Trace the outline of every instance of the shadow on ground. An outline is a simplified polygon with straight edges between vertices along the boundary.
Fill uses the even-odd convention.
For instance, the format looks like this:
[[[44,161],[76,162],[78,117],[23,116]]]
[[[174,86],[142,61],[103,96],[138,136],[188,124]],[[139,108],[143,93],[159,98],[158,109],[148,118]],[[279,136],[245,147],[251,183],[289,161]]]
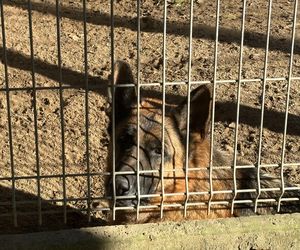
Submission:
[[[47,231],[63,229],[96,226],[102,226],[106,224],[105,221],[91,217],[91,222],[88,222],[88,218],[87,215],[71,207],[67,206],[67,223],[64,225],[64,211],[63,206],[59,206],[45,200],[41,199],[42,223],[41,227],[38,222],[38,197],[34,195],[18,190],[15,191],[17,217],[16,217],[18,225],[16,228],[14,225],[14,221],[12,201],[13,193],[11,188],[0,186],[0,216],[0,234],[22,233],[27,232]],[[7,216],[3,217],[1,216],[7,213]],[[51,214],[48,212],[51,211]]]
[[[267,128],[272,131],[279,133],[283,133],[285,113],[265,108],[264,119],[264,128]],[[216,102],[216,121],[229,122],[235,121],[236,117],[236,103],[232,102]],[[7,50],[6,52],[8,60],[7,61],[8,66],[19,69],[31,72],[31,60],[28,56],[12,50]],[[73,88],[85,88],[85,74],[74,71],[74,70],[62,67],[62,72],[63,78],[62,83]],[[260,127],[260,122],[261,112],[260,108],[255,108],[244,105],[240,105],[240,112],[244,115],[240,117],[240,123],[248,124],[253,127]],[[36,67],[36,72],[53,80],[59,82],[59,67],[39,59],[34,59],[34,63]],[[109,80],[98,77],[88,76],[88,83],[90,89],[107,98],[108,98],[108,88]],[[300,135],[300,130],[299,117],[293,114],[289,114],[288,119],[288,126],[287,133],[291,135]],[[168,93],[166,97],[170,103],[174,102],[178,103],[179,100],[184,98],[178,94]],[[161,97],[161,92],[154,90],[144,90],[143,96],[157,96]],[[4,50],[0,47],[0,55],[3,56]],[[276,117],[276,124],[274,121],[274,117]]]
[[[267,38],[266,34],[261,34],[263,33],[245,31],[244,45],[256,48],[265,48]],[[200,24],[194,23],[193,30],[193,38],[201,38],[215,41],[215,26],[213,25]],[[241,34],[240,30],[220,27],[219,34],[219,42],[234,43],[240,43],[241,39]],[[269,50],[276,50],[288,53],[291,51],[291,38],[279,38],[274,36],[270,36],[270,43]],[[173,22],[167,21],[167,33],[180,36],[189,36],[189,22]],[[151,17],[148,17],[142,22],[146,24],[141,26],[141,32],[159,33],[163,33],[163,21]],[[87,11],[87,22],[92,24],[108,26],[111,26],[110,16],[109,14]],[[82,9],[62,6],[60,9],[60,16],[78,21],[83,21],[83,13]],[[137,27],[136,19],[127,17],[114,15],[114,23],[115,27],[121,27],[136,31]],[[57,16],[56,5],[47,3],[46,5],[43,3],[31,3],[32,10]],[[27,10],[28,6],[26,2],[18,0],[12,1],[4,1],[4,5],[15,6]],[[300,46],[295,45],[294,53],[300,53]]]

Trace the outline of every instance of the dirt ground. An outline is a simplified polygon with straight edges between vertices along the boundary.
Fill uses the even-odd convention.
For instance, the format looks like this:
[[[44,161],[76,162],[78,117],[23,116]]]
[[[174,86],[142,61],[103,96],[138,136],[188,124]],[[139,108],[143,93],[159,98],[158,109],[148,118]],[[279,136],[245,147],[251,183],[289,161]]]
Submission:
[[[30,57],[28,1],[3,1],[7,53],[9,94],[12,130],[14,177],[24,177],[15,181],[18,215],[37,222],[33,217],[28,218],[27,212],[37,211],[38,182],[36,178],[38,161],[40,172],[40,190],[43,210],[61,208],[63,196],[63,179],[55,176],[62,174],[62,141],[60,107],[63,106],[65,155],[66,195],[68,199],[83,199],[67,202],[68,209],[87,210],[86,196],[90,193],[93,199],[92,208],[99,208],[104,200],[103,173],[105,169],[109,139],[107,128],[109,122],[108,109],[107,85],[111,69],[110,16],[110,1],[87,0],[87,27],[88,65],[87,74],[90,88],[99,88],[88,92],[89,122],[89,143],[90,191],[88,187],[87,176],[81,176],[87,172],[85,99],[84,34],[82,1],[77,0],[61,1],[60,21],[61,27],[62,84],[65,88],[60,102],[56,18],[55,0],[31,0],[35,78],[31,75],[32,65]],[[255,164],[257,160],[262,97],[262,82],[254,79],[262,79],[264,75],[268,1],[254,0],[246,4],[245,35],[241,70],[239,72],[242,2],[237,0],[221,1],[217,69],[216,80],[229,80],[229,83],[217,83],[216,94],[215,145],[223,150],[233,154],[234,142],[234,129],[236,125],[237,81],[241,72],[241,78],[250,80],[241,84],[238,148],[239,157]],[[288,83],[291,42],[294,0],[278,0],[273,2],[269,50],[267,64],[267,77],[272,79],[266,82],[265,111],[263,133],[262,164],[280,164]],[[142,83],[162,82],[163,1],[142,0],[141,5],[141,40],[140,55]],[[166,56],[167,60],[166,81],[187,81],[189,54],[189,2],[184,0],[170,0],[168,6]],[[192,70],[192,81],[214,80],[215,10],[216,2],[196,0],[194,4]],[[136,1],[117,0],[114,6],[115,23],[114,36],[114,58],[128,61],[135,71],[137,55],[136,14]],[[4,63],[2,58],[0,81],[0,187],[0,214],[12,212],[11,197],[11,166],[9,142],[7,105]],[[291,81],[284,162],[298,163],[285,169],[286,178],[296,185],[300,185],[300,112],[299,80]],[[291,72],[293,77],[300,77],[300,34],[296,36]],[[185,93],[186,85],[167,86],[167,97],[180,99]],[[34,80],[37,86],[36,99],[37,139],[34,124],[34,96],[31,88]],[[12,224],[12,216],[5,216],[0,225],[0,230]],[[93,216],[102,222],[102,212],[93,211]],[[271,167],[267,170],[279,175],[279,167]],[[4,51],[2,42],[0,54],[3,59]],[[23,202],[28,199],[34,202]],[[79,220],[75,215],[74,221]]]

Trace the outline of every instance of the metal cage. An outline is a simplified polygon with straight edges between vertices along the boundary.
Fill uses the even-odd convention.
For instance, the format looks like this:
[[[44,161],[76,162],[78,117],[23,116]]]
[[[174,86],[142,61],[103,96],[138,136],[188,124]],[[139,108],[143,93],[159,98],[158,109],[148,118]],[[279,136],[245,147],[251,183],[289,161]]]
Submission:
[[[75,79],[78,75],[76,71],[66,69],[62,64],[61,31],[61,18],[69,18],[68,14],[62,14],[61,8],[65,11],[62,1],[57,0],[52,6],[51,13],[56,19],[56,36],[57,70],[55,80],[59,85],[53,86],[36,85],[36,74],[44,74],[40,71],[36,71],[37,60],[35,56],[32,20],[32,11],[40,11],[39,2],[26,1],[1,1],[2,58],[5,85],[0,88],[0,93],[5,95],[6,122],[5,127],[1,127],[1,133],[8,137],[10,176],[0,175],[0,185],[8,182],[11,190],[11,200],[0,201],[0,207],[9,209],[0,209],[0,218],[13,218],[13,224],[16,228],[22,222],[18,215],[37,215],[37,224],[42,226],[44,217],[52,213],[63,215],[63,222],[68,223],[69,202],[85,201],[85,206],[77,209],[87,214],[87,221],[90,222],[95,211],[112,211],[112,218],[115,219],[116,210],[134,210],[138,219],[140,211],[148,207],[140,204],[141,197],[146,198],[140,193],[139,180],[140,175],[148,170],[142,170],[138,164],[135,172],[129,174],[136,175],[138,185],[136,197],[137,205],[133,207],[117,207],[116,201],[125,197],[117,197],[115,180],[117,176],[125,173],[116,171],[115,158],[116,137],[115,132],[115,95],[112,95],[112,154],[113,171],[92,171],[90,159],[90,107],[90,92],[108,88],[114,93],[116,88],[125,87],[111,84],[94,84],[98,79],[93,77],[93,84],[90,84],[89,65],[89,53],[87,27],[89,20],[86,0],[82,1],[81,16],[76,18],[83,24],[83,67],[84,85],[78,87],[84,91],[84,109],[85,171],[81,173],[67,173],[66,168],[66,146],[64,100],[63,92],[75,87],[64,83],[64,74],[73,74]],[[179,81],[167,81],[167,45],[168,25],[172,25],[168,20],[168,0],[158,3],[163,6],[162,37],[162,56],[161,81],[146,83],[141,80],[141,54],[142,46],[141,42],[142,26],[141,1],[137,0],[136,5],[135,33],[136,37],[136,59],[135,64],[136,84],[125,84],[129,88],[136,88],[138,104],[141,98],[140,91],[142,87],[160,87],[163,105],[161,126],[162,130],[162,164],[157,173],[164,173],[165,104],[166,100],[166,88],[174,86],[187,86],[187,117],[190,117],[190,94],[193,87],[209,83],[212,87],[212,107],[210,141],[210,163],[208,167],[210,179],[210,189],[206,192],[210,198],[207,202],[194,204],[189,202],[190,192],[188,186],[189,179],[187,173],[185,179],[186,184],[184,194],[186,198],[183,204],[164,205],[164,198],[170,194],[165,193],[163,185],[165,175],[161,175],[162,190],[157,196],[161,198],[160,205],[155,206],[163,219],[166,207],[172,207],[183,210],[183,217],[186,216],[188,208],[195,205],[201,205],[206,207],[208,214],[214,204],[223,204],[228,205],[233,213],[237,204],[251,204],[255,213],[260,203],[276,202],[279,213],[283,201],[299,201],[299,197],[284,197],[285,191],[300,190],[299,183],[292,186],[285,186],[284,172],[288,167],[299,168],[300,162],[286,162],[287,134],[289,122],[290,88],[293,83],[299,81],[300,77],[293,73],[294,53],[296,36],[298,1],[293,2],[292,24],[289,50],[284,52],[289,56],[288,76],[270,77],[268,71],[273,1],[268,1],[267,29],[265,35],[263,75],[252,78],[243,77],[243,72],[245,28],[247,20],[247,5],[249,1],[243,0],[241,5],[239,54],[238,65],[238,75],[236,79],[220,79],[218,75],[220,34],[221,0],[215,0],[215,34],[212,40],[213,50],[213,74],[211,79],[194,80],[192,76],[194,18],[194,1],[189,1],[189,23],[184,27],[188,27],[188,45],[187,80]],[[234,198],[230,201],[213,201],[213,195],[221,191],[213,190],[213,156],[215,141],[215,133],[216,87],[221,84],[233,85],[237,87],[236,98],[236,111],[234,132],[233,165],[226,167],[233,169],[233,183],[234,189],[225,191],[232,193]],[[61,165],[59,174],[43,174],[41,168],[40,152],[43,142],[39,139],[37,94],[41,91],[57,91],[59,102],[58,112],[60,121],[60,157]],[[18,93],[24,91],[31,93],[34,133],[34,151],[31,155],[35,157],[35,174],[18,176],[15,170],[16,163],[15,158],[14,135],[12,122],[13,112],[11,107],[14,93]],[[241,167],[237,162],[241,99],[241,86],[252,83],[261,84],[260,124],[259,129],[257,157],[257,163]],[[266,87],[268,82],[283,81],[287,82],[285,97],[284,124],[280,161],[267,164],[262,162],[264,120],[265,114]],[[16,6],[28,12],[29,50],[31,58],[26,59],[27,65],[23,69],[31,72],[31,86],[11,87],[8,67],[14,67],[8,60],[15,57],[19,58],[19,54],[6,46],[8,36],[6,26],[8,17],[5,13],[5,6]],[[92,180],[95,176],[112,176],[114,193],[111,198],[112,204],[93,207],[92,203],[99,200],[108,200],[105,196],[100,197],[93,195]],[[258,172],[257,179],[258,185],[256,190],[238,190],[236,182],[236,175],[238,170],[244,168],[257,168]],[[109,38],[111,75],[114,76],[115,48],[115,20],[120,27],[119,17],[115,15],[115,2],[110,0],[110,14],[105,16],[106,19],[110,18],[110,22],[104,21],[110,29]],[[281,187],[270,187],[267,191],[260,186],[260,168],[276,168],[280,168],[280,175]],[[54,178],[61,180],[62,198],[42,199],[42,180]],[[23,180],[34,180],[36,184],[31,187],[36,189],[36,200],[18,200],[16,182]],[[79,198],[67,196],[67,180],[71,178],[85,178],[85,196]],[[257,192],[256,200],[237,200],[236,195],[241,192]],[[197,171],[189,167],[189,135],[186,140],[185,166],[183,168],[185,172]],[[280,191],[280,196],[276,199],[261,199],[261,192],[272,191]],[[36,210],[23,213],[19,211],[26,203],[33,203],[37,205]],[[61,204],[59,211],[48,208],[43,208],[45,202]],[[137,106],[137,127],[140,127],[139,105]],[[138,149],[136,162],[139,163],[139,151]],[[186,129],[189,134],[189,118]],[[137,149],[141,148],[137,139]],[[139,129],[137,129],[137,138],[139,138]],[[300,154],[298,149],[294,154]]]

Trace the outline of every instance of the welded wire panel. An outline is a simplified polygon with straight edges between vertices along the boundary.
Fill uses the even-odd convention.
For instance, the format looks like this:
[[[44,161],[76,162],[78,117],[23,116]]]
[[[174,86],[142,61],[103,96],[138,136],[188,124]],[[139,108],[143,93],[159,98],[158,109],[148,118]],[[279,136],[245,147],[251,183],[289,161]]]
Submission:
[[[257,82],[262,82],[265,80],[264,79],[269,82],[282,81],[286,81],[290,79],[294,81],[299,81],[300,77],[298,76],[293,77],[293,75],[291,78],[285,77],[274,77],[246,79],[241,79],[240,82],[243,83],[249,83],[249,84]],[[238,82],[240,80],[226,79],[228,80],[220,79],[215,81],[217,85],[218,84],[233,84]],[[214,80],[207,80],[203,81],[192,81],[189,83],[193,86],[197,86],[205,84],[213,84]],[[48,87],[36,86],[36,91],[59,90],[59,86],[50,86]],[[168,82],[168,81],[164,84],[167,86],[175,86],[186,85],[188,81],[180,81]],[[26,87],[22,88],[16,87],[13,87],[9,88],[10,93],[11,92],[20,91],[30,91],[34,89],[31,87]],[[158,82],[152,82],[148,83],[141,83],[140,86],[143,87],[158,87],[162,85],[162,83]],[[107,87],[111,87],[111,85],[107,83],[107,86],[94,86],[94,85],[89,87],[90,90],[96,90],[94,91],[100,90],[107,89]],[[135,84],[129,84],[131,83],[127,84],[123,84],[117,87],[123,88],[128,87],[135,87]],[[64,89],[72,89],[75,87],[69,86],[62,86],[63,91]],[[0,88],[1,93],[6,91],[6,89],[4,88]]]
[[[66,226],[96,224],[158,221],[162,219],[180,220],[185,218],[202,219],[257,213],[267,210],[283,212],[299,207],[299,161],[297,148],[299,112],[296,107],[298,103],[296,86],[299,82],[299,49],[297,45],[297,24],[298,2],[282,4],[270,0],[261,3],[261,15],[253,12],[253,3],[248,0],[223,2],[218,0],[212,2],[186,1],[174,3],[166,0],[155,3],[137,0],[132,3],[76,1],[68,4],[58,0],[44,4],[31,0],[21,3],[1,1],[1,26],[3,75],[0,84],[0,112],[4,114],[0,119],[1,139],[5,137],[2,153],[4,163],[0,162],[0,218],[19,228],[27,223],[47,227],[54,224]],[[208,131],[202,136],[194,127],[196,89],[209,89]],[[25,28],[17,32],[12,25],[19,18],[26,21]],[[53,123],[54,116],[59,121],[50,131],[44,128]],[[57,92],[57,103],[46,96]],[[287,16],[281,27],[278,26],[278,17]],[[53,146],[46,139],[59,135]],[[28,105],[17,101],[26,94]],[[286,63],[276,64],[277,57],[286,59]],[[40,28],[39,21],[49,24],[46,28]],[[288,43],[280,40],[289,32]],[[122,73],[130,69],[133,78]],[[205,104],[196,102],[198,111]],[[48,98],[39,103],[42,95]],[[42,40],[41,30],[47,34]],[[124,136],[126,147],[121,147]],[[22,135],[21,130],[33,137]],[[201,113],[196,122],[201,123]],[[58,156],[53,152],[57,146]],[[129,102],[119,104],[123,99]],[[257,28],[251,22],[256,22]]]

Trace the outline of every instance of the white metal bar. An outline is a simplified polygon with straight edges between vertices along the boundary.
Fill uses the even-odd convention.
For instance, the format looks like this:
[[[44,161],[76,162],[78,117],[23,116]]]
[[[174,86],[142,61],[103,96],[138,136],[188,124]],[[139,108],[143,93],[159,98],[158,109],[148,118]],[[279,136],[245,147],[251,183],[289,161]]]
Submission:
[[[3,46],[3,55],[4,69],[5,85],[6,99],[7,111],[8,131],[9,147],[10,157],[10,161],[11,179],[10,177],[12,188],[12,198],[11,202],[12,204],[12,208],[13,222],[15,227],[19,226],[18,225],[17,216],[16,195],[15,178],[15,165],[14,161],[13,140],[12,126],[11,117],[11,112],[10,103],[11,105],[10,99],[9,86],[8,69],[6,40],[5,23],[4,18],[3,1],[0,2],[1,18],[2,42]],[[10,215],[11,217],[11,213],[9,213]]]
[[[112,219],[115,220],[116,218],[116,156],[115,158],[116,152],[116,144],[115,125],[116,121],[115,116],[116,111],[115,108],[115,89],[113,80],[114,80],[115,69],[114,66],[114,24],[114,0],[110,0],[110,17],[111,27],[110,31],[111,61],[111,84],[112,104],[111,102],[112,108],[112,139],[111,137],[112,143],[112,152],[113,150],[112,159],[112,178],[113,198],[112,215]]]
[[[83,0],[83,29],[84,37],[83,35],[84,43],[84,64],[85,86],[85,133],[86,155],[86,160],[87,182],[87,189],[88,197],[90,197],[91,190],[90,171],[90,157],[89,136],[89,83],[88,76],[89,78],[88,71],[88,50],[87,45],[88,47],[87,38],[87,26],[86,5],[86,0]],[[90,223],[91,219],[91,202],[89,198],[87,201],[87,206],[88,220]]]
[[[164,162],[165,142],[165,111],[166,91],[165,87],[166,79],[166,39],[167,19],[167,0],[164,0],[164,4],[163,25],[163,61],[162,82],[162,130],[161,137],[162,135],[161,160],[161,173],[160,171],[161,179],[161,194],[162,192],[160,207],[160,218],[163,218],[164,200],[164,195],[165,191],[164,184],[165,160]]]
[[[63,102],[63,98],[62,77],[62,70],[61,49],[61,43],[60,36],[61,38],[60,24],[61,26],[60,19],[60,5],[59,0],[56,0],[56,12],[57,40],[57,56],[58,60],[59,78],[59,99],[60,107],[61,137],[62,145],[61,143],[62,150],[61,154],[62,164],[62,172],[63,192],[63,196],[64,200],[63,209],[64,222],[66,225],[67,221],[67,206],[66,195],[67,197],[66,190],[66,180],[65,159],[65,148],[64,119]]]
[[[140,44],[141,36],[141,22],[140,18],[141,4],[141,0],[137,0],[137,63],[137,84],[136,89],[137,87],[137,130],[136,128],[137,134],[137,159],[136,164],[137,186],[137,201],[136,214],[137,220],[139,219],[140,205],[140,153],[140,69],[140,58],[141,42]]]
[[[191,86],[190,82],[191,82],[192,61],[192,54],[193,46],[192,48],[193,30],[193,0],[190,0],[190,16],[189,37],[189,49],[188,70],[188,78],[187,103],[187,107],[186,128],[186,142],[185,163],[185,183],[186,195],[184,209],[184,217],[188,216],[187,215],[187,207],[189,196],[189,181],[188,177],[189,173],[189,152],[190,122],[190,111],[191,91]]]
[[[239,80],[237,79],[227,79],[223,80],[216,80],[215,83],[218,84],[235,84],[239,82]],[[162,86],[163,82],[148,82],[150,83],[141,82],[139,87],[147,87],[158,86],[156,87]],[[36,86],[36,91],[53,90],[59,90],[59,86]],[[204,80],[202,81],[191,81],[190,83],[192,86],[195,85],[199,86],[201,85],[208,84],[212,84],[215,82],[212,80]],[[243,83],[247,83],[251,84],[252,83],[262,82],[265,80],[262,78],[255,78],[251,79],[241,79],[240,82]],[[188,83],[187,81],[175,81],[173,82],[165,82],[165,86],[174,86],[187,85]],[[130,87],[136,87],[136,85],[132,83],[128,83],[128,84],[117,85],[111,86],[111,84],[109,84],[105,85],[105,89],[107,87],[121,88]],[[10,91],[31,91],[34,89],[31,87],[12,87],[7,90]],[[274,78],[271,77],[264,79],[269,82],[276,81],[288,81],[289,77],[276,77]],[[101,86],[89,86],[89,90],[93,90],[104,89],[103,85],[99,85]],[[80,89],[79,87],[67,86],[62,86],[62,89]],[[294,81],[299,81],[300,77],[291,77],[290,79]],[[0,93],[1,91],[5,92],[7,88],[0,88]],[[80,87],[84,88],[84,86]]]
[[[66,178],[71,177],[83,177],[88,175],[85,173],[74,173],[72,174],[68,174],[62,175],[64,174],[48,175],[40,175],[40,179],[58,178],[62,178],[65,176]],[[17,180],[36,179],[38,177],[36,176],[29,175],[26,175],[22,176],[14,176],[14,179]],[[110,172],[90,172],[91,177],[92,176],[107,176],[114,175]],[[114,174],[117,175],[136,175],[136,171],[119,171]],[[140,174],[150,174],[155,173],[160,174],[160,170],[140,170]],[[261,168],[274,168],[279,167],[282,165],[280,164],[263,164],[262,163]],[[189,171],[202,171],[209,170],[209,167],[201,167],[197,168],[189,168]],[[254,165],[237,166],[239,165],[236,166],[237,169],[245,169],[256,168],[256,166]],[[293,167],[298,168],[300,165],[300,163],[285,163],[284,166],[287,167]],[[164,173],[173,172],[179,172],[183,170],[179,169],[174,168],[176,169],[166,169],[165,168]],[[225,169],[232,169],[232,166],[219,166],[214,169],[220,170]],[[12,181],[12,177],[0,177],[0,181]]]
[[[238,76],[239,82],[238,80],[237,95],[237,101],[236,122],[235,130],[234,143],[234,149],[233,170],[233,179],[234,193],[232,201],[231,210],[231,214],[235,213],[234,212],[234,201],[237,195],[237,167],[236,169],[237,161],[237,154],[238,134],[239,121],[240,111],[240,105],[241,87],[241,83],[240,79],[242,78],[243,60],[243,54],[244,38],[245,26],[246,8],[247,0],[243,0],[242,20],[241,23],[241,39],[240,46],[239,65]]]
[[[32,17],[32,7],[31,0],[28,0],[28,10],[29,32],[30,51],[31,65],[31,70],[33,94],[33,107],[34,123],[34,127],[35,149],[36,166],[37,180],[37,192],[38,214],[38,224],[40,225],[42,224],[41,203],[41,196],[40,175],[40,169],[39,148],[38,130],[37,115],[37,98],[36,87],[35,72],[34,53],[33,38]]]
[[[294,6],[293,25],[291,43],[291,48],[289,66],[288,84],[287,87],[286,99],[285,118],[283,136],[282,146],[281,161],[281,167],[280,171],[281,179],[281,189],[282,191],[280,196],[278,200],[278,204],[277,211],[280,212],[281,202],[283,198],[285,191],[284,169],[285,154],[286,146],[287,129],[288,121],[289,104],[290,94],[291,85],[292,81],[291,79],[293,72],[293,65],[294,51],[295,39],[296,31],[297,19],[298,5],[298,1],[294,1]]]
[[[267,35],[266,45],[265,52],[264,69],[262,87],[262,94],[261,115],[260,129],[259,140],[258,150],[257,171],[257,186],[258,190],[255,203],[254,209],[255,213],[257,212],[257,208],[258,202],[257,202],[261,194],[261,183],[260,176],[261,166],[262,146],[262,142],[264,119],[265,100],[266,90],[267,77],[268,59],[269,45],[270,35],[271,25],[272,5],[272,0],[269,0],[268,14]]]
[[[216,0],[216,27],[215,32],[214,63],[214,68],[213,83],[212,101],[211,120],[211,130],[210,147],[210,151],[209,172],[209,178],[210,192],[210,196],[208,204],[208,211],[206,212],[210,213],[214,192],[213,187],[213,164],[214,144],[214,132],[215,112],[215,107],[216,91],[217,77],[218,57],[218,52],[219,32],[220,8],[220,0]]]

